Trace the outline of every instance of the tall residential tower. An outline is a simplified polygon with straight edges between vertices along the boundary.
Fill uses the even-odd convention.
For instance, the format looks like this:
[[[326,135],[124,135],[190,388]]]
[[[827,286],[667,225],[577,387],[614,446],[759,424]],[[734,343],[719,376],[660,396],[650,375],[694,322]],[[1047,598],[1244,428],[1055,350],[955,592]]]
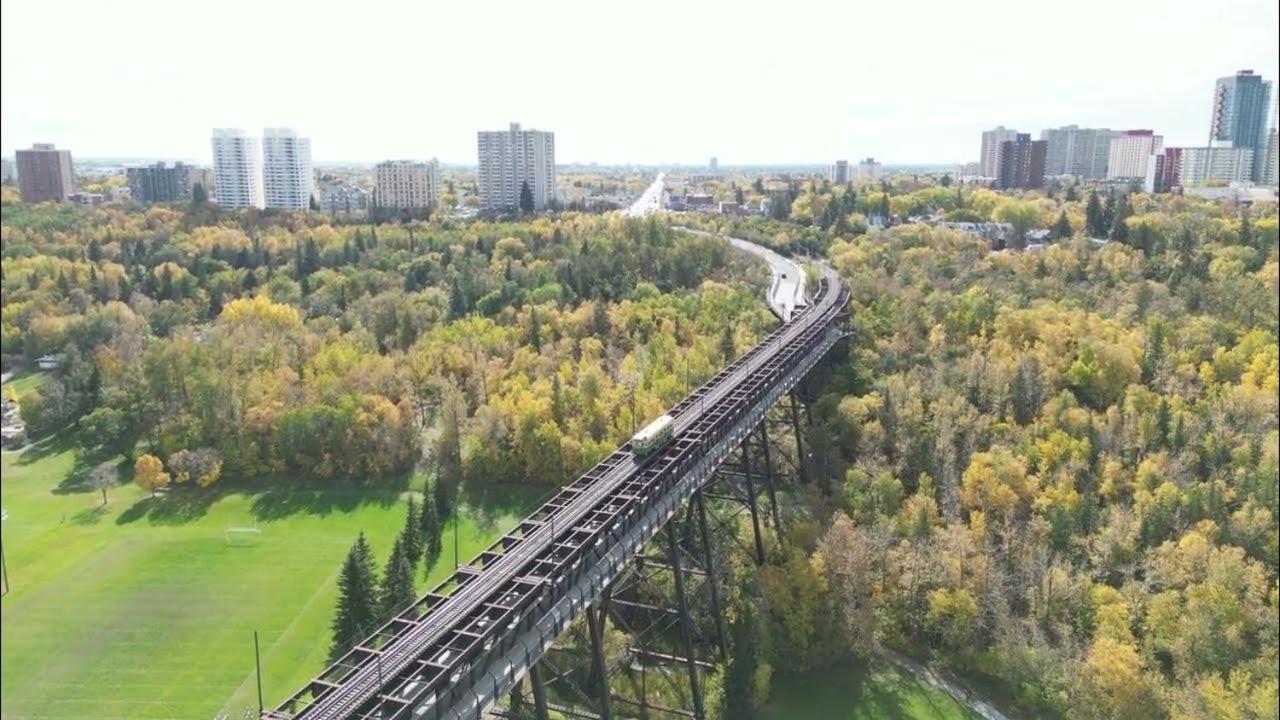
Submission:
[[[74,189],[74,175],[71,154],[69,150],[59,150],[52,144],[36,143],[29,149],[20,149],[15,152],[15,161],[21,198],[23,202],[32,203],[47,201],[63,202],[69,199]]]
[[[1000,167],[1000,152],[1002,143],[1017,140],[1018,133],[1016,129],[1010,129],[999,126],[993,129],[982,133],[981,153],[979,160],[981,177],[994,178],[998,176]]]
[[[1039,139],[1046,141],[1046,167],[1045,172],[1047,176],[1061,176],[1066,175],[1084,179],[1098,179],[1106,177],[1110,145],[1113,134],[1109,129],[1081,128],[1074,124],[1063,127],[1043,130]]]
[[[535,130],[522,130],[519,123],[511,123],[507,131],[478,131],[478,183],[483,208],[487,210],[515,209],[519,207],[522,188],[526,183],[532,194],[534,210],[545,209],[555,198],[556,187],[554,133]]]
[[[287,128],[265,128],[263,135],[263,184],[265,207],[293,211],[304,211],[309,209],[313,191],[314,177],[312,163],[310,138],[299,138],[294,130]]]
[[[1257,183],[1263,180],[1268,130],[1267,122],[1269,113],[1272,84],[1265,81],[1251,70],[1241,70],[1233,76],[1220,78],[1215,82],[1209,144],[1215,147],[1247,148],[1253,151],[1252,179]]]
[[[220,206],[231,209],[264,208],[264,197],[258,139],[248,136],[242,129],[226,128],[213,129],[212,143],[216,199]]]

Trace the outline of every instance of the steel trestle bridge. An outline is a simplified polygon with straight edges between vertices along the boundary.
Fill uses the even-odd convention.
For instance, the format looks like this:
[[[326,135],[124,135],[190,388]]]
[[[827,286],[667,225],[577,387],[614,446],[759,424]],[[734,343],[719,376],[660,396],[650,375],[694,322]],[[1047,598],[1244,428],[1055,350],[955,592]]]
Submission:
[[[601,599],[626,565],[708,481],[733,450],[761,425],[766,415],[840,339],[848,295],[831,269],[824,268],[813,300],[763,340],[669,410],[674,420],[674,438],[665,448],[638,460],[627,442],[559,492],[473,560],[377,630],[274,710],[263,711],[262,720],[412,719],[417,720],[468,720],[481,718],[503,694],[515,687],[535,666],[569,624]],[[694,660],[688,657],[691,678],[696,685]]]

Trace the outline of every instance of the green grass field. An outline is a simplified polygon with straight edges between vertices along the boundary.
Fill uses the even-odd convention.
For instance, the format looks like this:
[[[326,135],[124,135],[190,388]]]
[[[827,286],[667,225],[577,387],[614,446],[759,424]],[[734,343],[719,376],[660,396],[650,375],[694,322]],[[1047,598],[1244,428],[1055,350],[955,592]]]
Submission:
[[[877,659],[868,664],[851,664],[803,675],[775,676],[772,701],[762,714],[762,720],[982,720],[981,716],[944,693],[902,671],[886,661]]]
[[[51,444],[4,456],[0,498],[8,517],[3,523],[3,541],[11,590],[3,599],[0,680],[3,718],[212,718],[224,708],[236,719],[255,701],[252,631],[260,631],[267,705],[284,699],[324,665],[335,598],[337,568],[359,530],[365,531],[381,563],[404,519],[403,495],[411,479],[368,490],[322,490],[300,483],[265,492],[181,489],[155,500],[131,484],[113,488],[103,509],[100,494],[79,484],[87,471],[69,448]],[[459,532],[462,558],[470,558],[514,523],[516,515],[537,501],[529,492],[503,490],[501,507],[478,499],[470,502]],[[251,545],[227,544],[226,528],[255,524],[261,529],[260,540]],[[443,557],[432,571],[432,583],[453,567],[452,534],[445,532]],[[420,590],[429,584],[419,571]]]
[[[13,396],[20,401],[23,395],[39,387],[47,377],[46,373],[33,369],[25,369],[18,373],[8,382],[4,383],[3,388],[6,393],[12,392]]]

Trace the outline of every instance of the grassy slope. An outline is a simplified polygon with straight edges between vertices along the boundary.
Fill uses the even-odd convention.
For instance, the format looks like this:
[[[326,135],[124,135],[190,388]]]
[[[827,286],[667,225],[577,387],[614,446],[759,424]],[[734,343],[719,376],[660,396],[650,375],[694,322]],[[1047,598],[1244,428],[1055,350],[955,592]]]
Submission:
[[[981,720],[980,716],[946,694],[916,679],[883,660],[875,660],[870,665],[852,664],[803,675],[780,676],[775,678],[772,701],[762,715],[762,720],[879,720],[900,719],[923,720]]]
[[[37,370],[31,369],[25,369],[18,373],[8,382],[3,385],[6,394],[11,391],[14,397],[20,401],[22,396],[42,385],[47,375]]]
[[[381,560],[404,520],[400,490],[342,491],[293,490],[252,495],[225,491],[211,501],[183,502],[181,490],[162,501],[150,500],[132,484],[112,489],[108,507],[99,510],[101,496],[73,484],[83,472],[70,449],[56,447],[3,456],[2,502],[10,517],[2,525],[12,591],[3,598],[0,686],[4,718],[210,718],[224,706],[236,717],[257,700],[253,680],[252,630],[260,631],[266,703],[280,701],[324,665],[335,593],[336,568],[359,530],[365,531]],[[508,508],[463,520],[460,532],[461,556],[471,557],[514,521],[515,505],[527,506],[532,500],[510,500]],[[249,546],[228,546],[225,528],[256,523],[262,530],[260,543]],[[433,571],[433,582],[452,566],[452,537],[446,533],[444,556]]]

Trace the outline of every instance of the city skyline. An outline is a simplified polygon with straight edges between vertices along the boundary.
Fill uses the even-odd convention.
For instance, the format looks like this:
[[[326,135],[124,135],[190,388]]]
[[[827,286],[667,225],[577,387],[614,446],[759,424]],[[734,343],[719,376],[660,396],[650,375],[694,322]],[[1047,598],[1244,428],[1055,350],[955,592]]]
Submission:
[[[1172,145],[1202,145],[1215,79],[1248,68],[1273,81],[1277,75],[1277,9],[1274,3],[1238,0],[1219,13],[1206,14],[1198,3],[1120,5],[1091,1],[1053,21],[1057,38],[1102,37],[1110,26],[1142,28],[1104,53],[1059,53],[1028,28],[1018,4],[999,0],[981,8],[938,6],[924,25],[911,8],[801,6],[770,14],[725,13],[720,5],[654,5],[626,20],[628,38],[663,38],[662,43],[619,42],[619,26],[573,1],[552,14],[519,5],[500,8],[507,22],[490,24],[480,8],[403,6],[385,2],[342,20],[234,1],[192,29],[176,9],[148,0],[128,0],[123,8],[76,2],[58,19],[63,53],[40,52],[44,37],[22,30],[44,20],[35,6],[8,3],[3,9],[1,151],[7,155],[34,142],[53,142],[83,157],[140,157],[209,161],[209,127],[304,127],[315,142],[316,163],[438,157],[444,164],[474,165],[474,132],[516,121],[557,132],[561,163],[697,165],[716,155],[723,164],[829,164],[832,158],[875,156],[890,164],[937,164],[976,161],[972,138],[997,124],[1032,132],[1074,123],[1084,127],[1154,127]],[[379,57],[380,65],[408,67],[427,27],[433,55],[446,63],[443,78],[407,87],[397,73],[368,73],[363,62],[327,62],[280,82],[218,83],[224,77],[264,78],[310,45],[279,43],[272,30],[287,22],[300,38],[341,38],[339,58]],[[129,39],[173,35],[211,47],[224,32],[254,51],[222,58],[216,76],[200,61],[156,65],[142,61],[147,45]],[[93,65],[108,39],[118,67],[147,67],[147,83],[93,82],[70,87],[58,80]],[[532,38],[542,38],[537,62],[510,69]],[[483,27],[486,50],[479,53],[464,28]],[[984,38],[1002,44],[1001,61],[980,49]],[[31,56],[47,57],[40,65],[21,62]],[[246,27],[237,18],[257,18]]]

